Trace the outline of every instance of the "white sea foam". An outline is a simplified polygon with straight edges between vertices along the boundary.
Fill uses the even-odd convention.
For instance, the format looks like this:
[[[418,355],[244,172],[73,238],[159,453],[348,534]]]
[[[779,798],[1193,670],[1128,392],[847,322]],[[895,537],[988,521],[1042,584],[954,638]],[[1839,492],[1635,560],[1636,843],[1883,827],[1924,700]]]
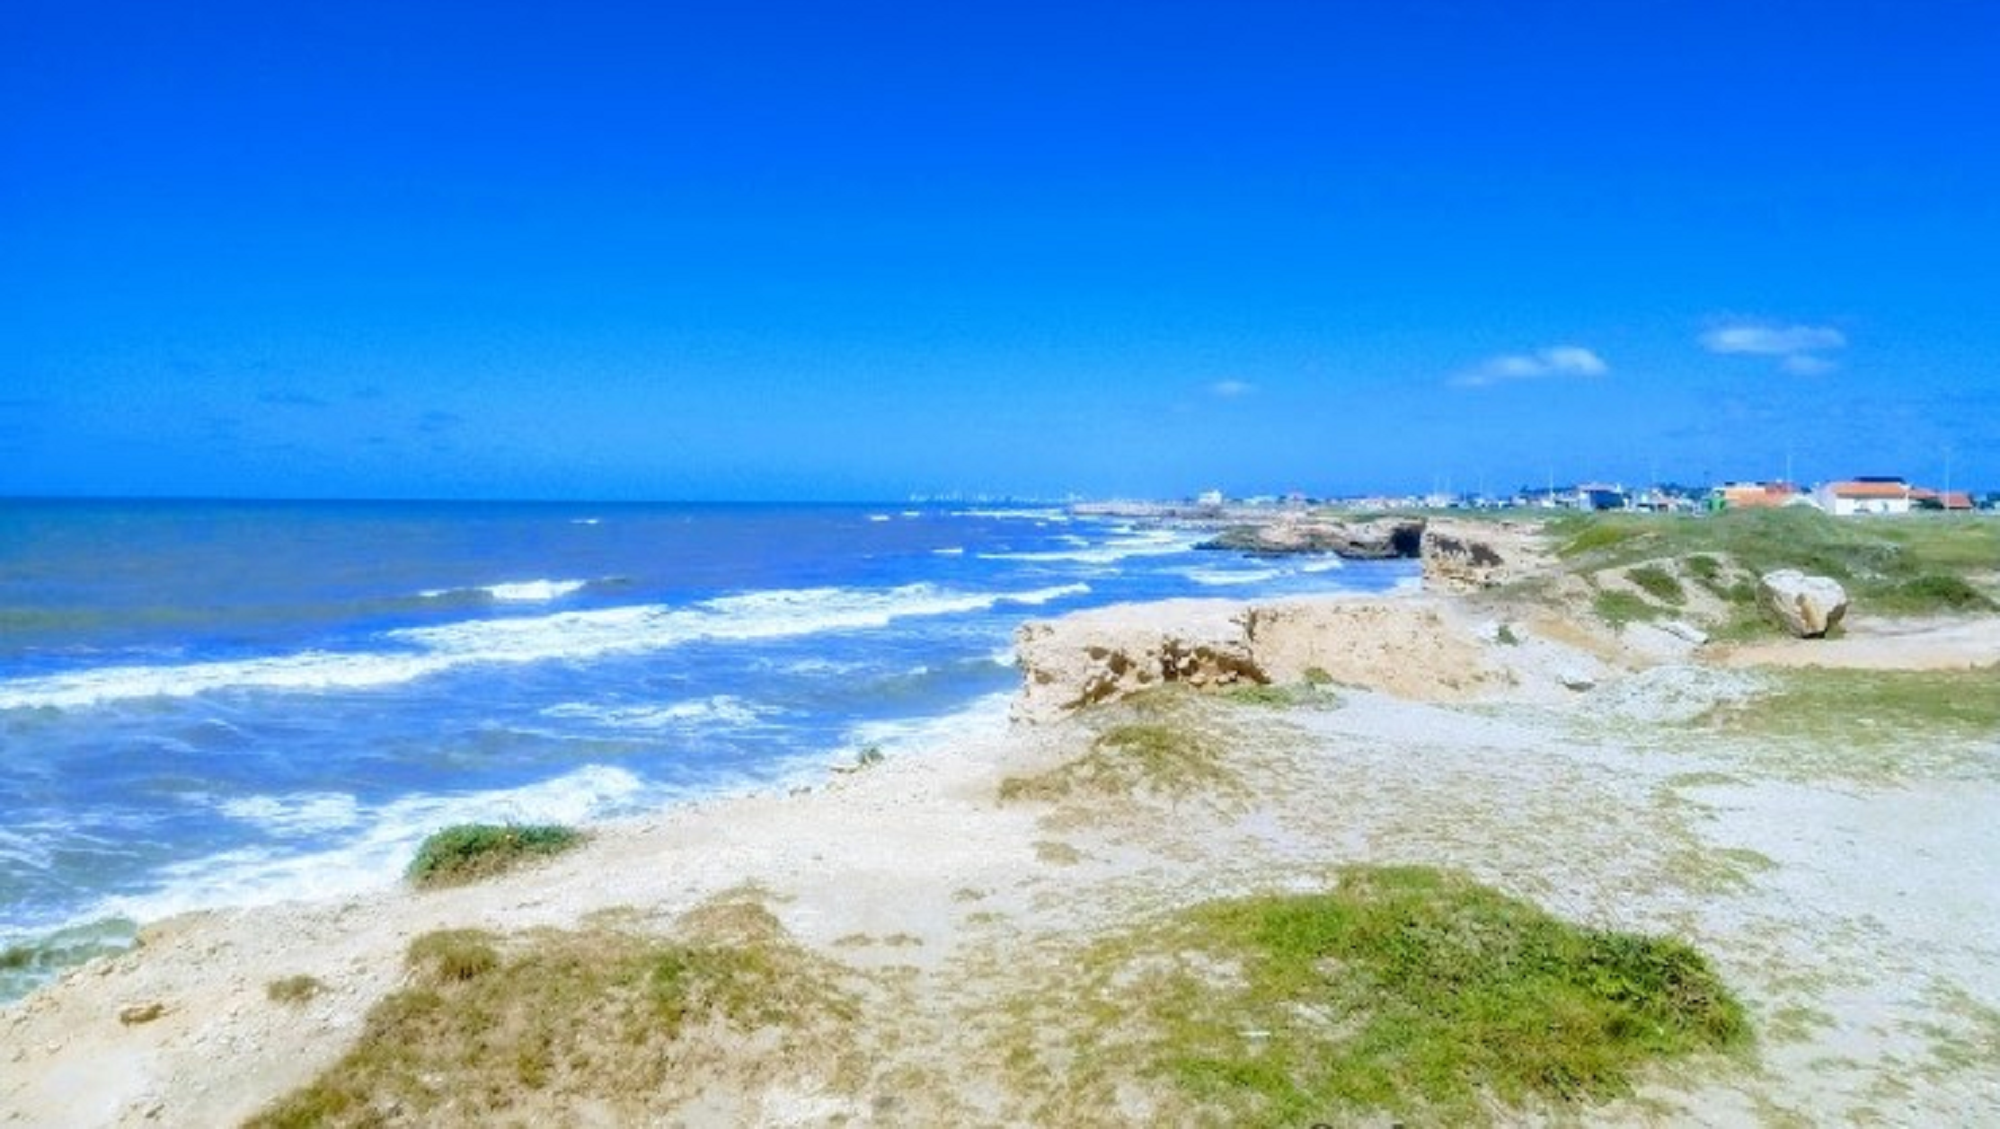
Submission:
[[[582,589],[589,582],[582,580],[536,580],[524,582],[493,584],[484,588],[496,600],[508,602],[545,602],[560,598]]]
[[[1108,565],[1133,557],[1175,555],[1191,551],[1198,539],[1167,531],[1156,531],[1116,539],[1094,546],[1057,550],[986,553],[979,554],[982,559],[1045,563],[1062,562]]]
[[[969,613],[1002,605],[1035,606],[1090,591],[1087,585],[1076,583],[1018,592],[969,593],[918,584],[883,590],[831,588],[764,591],[719,598],[682,608],[650,605],[481,620],[388,632],[384,639],[402,651],[310,652],[262,659],[158,666],[124,666],[0,682],[0,709],[41,706],[76,707],[136,698],[179,697],[236,688],[287,691],[367,690],[399,684],[474,664],[517,664],[647,653],[699,640],[758,640],[880,628],[898,619]]]
[[[1186,578],[1205,586],[1229,586],[1259,583],[1277,578],[1282,574],[1276,569],[1249,570],[1193,569],[1182,573]]]
[[[546,717],[587,721],[615,728],[650,730],[697,727],[707,725],[750,726],[780,711],[726,695],[717,695],[709,698],[685,701],[659,706],[605,706],[588,703],[568,703],[547,708],[541,712]]]
[[[867,520],[872,523],[885,523],[892,520],[891,516],[887,514],[878,514],[869,514]]]
[[[873,747],[890,754],[925,750],[953,744],[970,733],[1004,728],[1013,696],[1010,691],[984,696],[962,710],[940,716],[861,722],[849,728],[844,736],[843,751],[853,751]]]
[[[962,556],[965,551],[963,547],[945,547],[932,550],[934,555],[945,556]]]
[[[219,810],[227,817],[255,825],[270,834],[287,837],[311,835],[353,827],[359,819],[356,797],[345,793],[315,792],[281,796],[255,796],[230,799],[218,804]]]
[[[1337,570],[1345,568],[1345,562],[1339,557],[1327,557],[1325,558],[1312,560],[1300,566],[1299,572],[1314,574]]]
[[[187,911],[225,905],[256,906],[294,900],[344,897],[364,893],[395,881],[423,837],[443,826],[467,822],[495,822],[580,824],[651,807],[672,800],[675,794],[651,787],[621,768],[591,765],[555,779],[525,787],[465,795],[408,797],[373,808],[356,805],[353,824],[360,832],[340,848],[294,855],[261,847],[246,847],[161,868],[158,885],[148,892],[110,898],[80,916],[81,921],[119,915],[146,922]],[[234,801],[239,811],[273,813],[309,811],[330,806],[327,793],[255,798]]]
[[[980,518],[995,520],[1030,520],[1038,522],[1048,522],[1067,523],[1071,518],[1066,511],[1059,509],[1037,509],[1016,508],[1012,509],[972,509],[955,512],[950,516]]]
[[[499,583],[475,587],[425,590],[418,594],[423,598],[434,599],[464,594],[480,593],[495,601],[514,603],[549,602],[583,589],[590,582],[583,580],[538,580]]]

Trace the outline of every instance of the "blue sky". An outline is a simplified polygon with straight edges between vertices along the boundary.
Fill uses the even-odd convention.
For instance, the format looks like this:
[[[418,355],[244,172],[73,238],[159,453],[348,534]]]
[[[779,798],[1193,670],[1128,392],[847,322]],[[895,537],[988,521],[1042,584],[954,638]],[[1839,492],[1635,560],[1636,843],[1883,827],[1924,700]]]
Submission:
[[[0,493],[603,498],[888,498],[946,492],[1174,496],[1200,490],[1345,492],[1626,480],[1874,473],[2000,488],[2000,8],[1978,3],[1691,3],[603,4],[47,4],[29,0],[0,46]]]

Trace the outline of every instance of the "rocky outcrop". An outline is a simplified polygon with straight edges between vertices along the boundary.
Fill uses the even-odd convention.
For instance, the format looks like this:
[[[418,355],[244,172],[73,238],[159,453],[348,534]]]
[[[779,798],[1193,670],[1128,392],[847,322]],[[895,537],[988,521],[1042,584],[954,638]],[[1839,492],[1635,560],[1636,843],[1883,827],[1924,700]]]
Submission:
[[[1421,555],[1426,586],[1443,591],[1463,592],[1496,587],[1547,569],[1550,559],[1535,526],[1513,522],[1431,522],[1422,533]]]
[[[1284,515],[1265,523],[1233,526],[1195,548],[1236,551],[1257,555],[1332,554],[1348,559],[1372,560],[1418,557],[1426,523],[1421,519],[1377,519],[1353,522],[1300,515]]]
[[[1245,684],[1324,682],[1375,689],[1411,699],[1433,700],[1464,697],[1493,679],[1476,637],[1434,601],[1415,597],[1369,600],[1333,596],[1248,605],[1223,600],[1188,600],[1097,609],[1022,626],[1015,639],[1025,682],[1013,710],[1016,720],[1047,721],[1077,709],[1169,683],[1210,690]]]
[[[1822,576],[1811,576],[1797,570],[1785,569],[1764,574],[1758,581],[1759,605],[1791,634],[1800,638],[1821,638],[1842,621],[1848,606],[1848,596],[1838,581]]]
[[[1014,711],[1016,718],[1036,721],[1168,683],[1183,683],[1199,688],[1270,682],[1251,653],[1240,616],[1241,606],[1228,601],[1185,600],[1146,605],[1143,614],[1126,605],[1075,613],[1060,620],[1029,622],[1016,631],[1016,652],[1025,677]]]

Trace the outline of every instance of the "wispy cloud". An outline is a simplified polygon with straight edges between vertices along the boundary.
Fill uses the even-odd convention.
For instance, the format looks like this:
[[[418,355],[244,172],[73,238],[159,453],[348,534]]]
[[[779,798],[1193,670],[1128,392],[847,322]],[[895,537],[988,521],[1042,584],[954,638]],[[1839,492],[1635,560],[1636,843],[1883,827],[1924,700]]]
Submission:
[[[1610,368],[1603,359],[1590,349],[1574,345],[1559,345],[1524,354],[1510,354],[1493,357],[1454,377],[1450,383],[1459,387],[1482,387],[1505,382],[1556,377],[1594,377],[1606,374]]]
[[[1752,323],[1739,323],[1715,327],[1700,335],[1700,344],[1711,352],[1723,355],[1741,355],[1779,358],[1779,368],[1789,374],[1804,376],[1821,375],[1837,367],[1835,362],[1821,354],[1844,348],[1848,341],[1842,332],[1832,327],[1801,325],[1780,326]]]
[[[1227,379],[1212,383],[1207,390],[1214,396],[1227,399],[1242,397],[1255,391],[1255,386],[1245,381],[1233,379]]]
[[[1800,353],[1785,356],[1779,364],[1780,369],[1790,374],[1802,376],[1817,376],[1831,371],[1837,367],[1836,363],[1828,359],[1810,354]]]

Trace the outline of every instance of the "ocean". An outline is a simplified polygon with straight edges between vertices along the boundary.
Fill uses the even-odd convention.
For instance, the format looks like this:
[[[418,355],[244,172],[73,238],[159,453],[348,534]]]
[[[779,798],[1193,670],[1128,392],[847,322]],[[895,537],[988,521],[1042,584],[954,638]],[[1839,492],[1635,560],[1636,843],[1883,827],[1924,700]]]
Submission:
[[[71,963],[131,943],[138,924],[190,909],[354,893],[396,882],[417,841],[440,826],[469,820],[579,823],[637,813],[688,799],[817,776],[868,747],[914,756],[941,718],[996,708],[1016,686],[1011,634],[1022,621],[1110,603],[1196,595],[1254,596],[1389,589],[1415,575],[1411,563],[1249,559],[1192,549],[1199,535],[1035,508],[730,505],[0,501],[0,1000],[17,996]]]

